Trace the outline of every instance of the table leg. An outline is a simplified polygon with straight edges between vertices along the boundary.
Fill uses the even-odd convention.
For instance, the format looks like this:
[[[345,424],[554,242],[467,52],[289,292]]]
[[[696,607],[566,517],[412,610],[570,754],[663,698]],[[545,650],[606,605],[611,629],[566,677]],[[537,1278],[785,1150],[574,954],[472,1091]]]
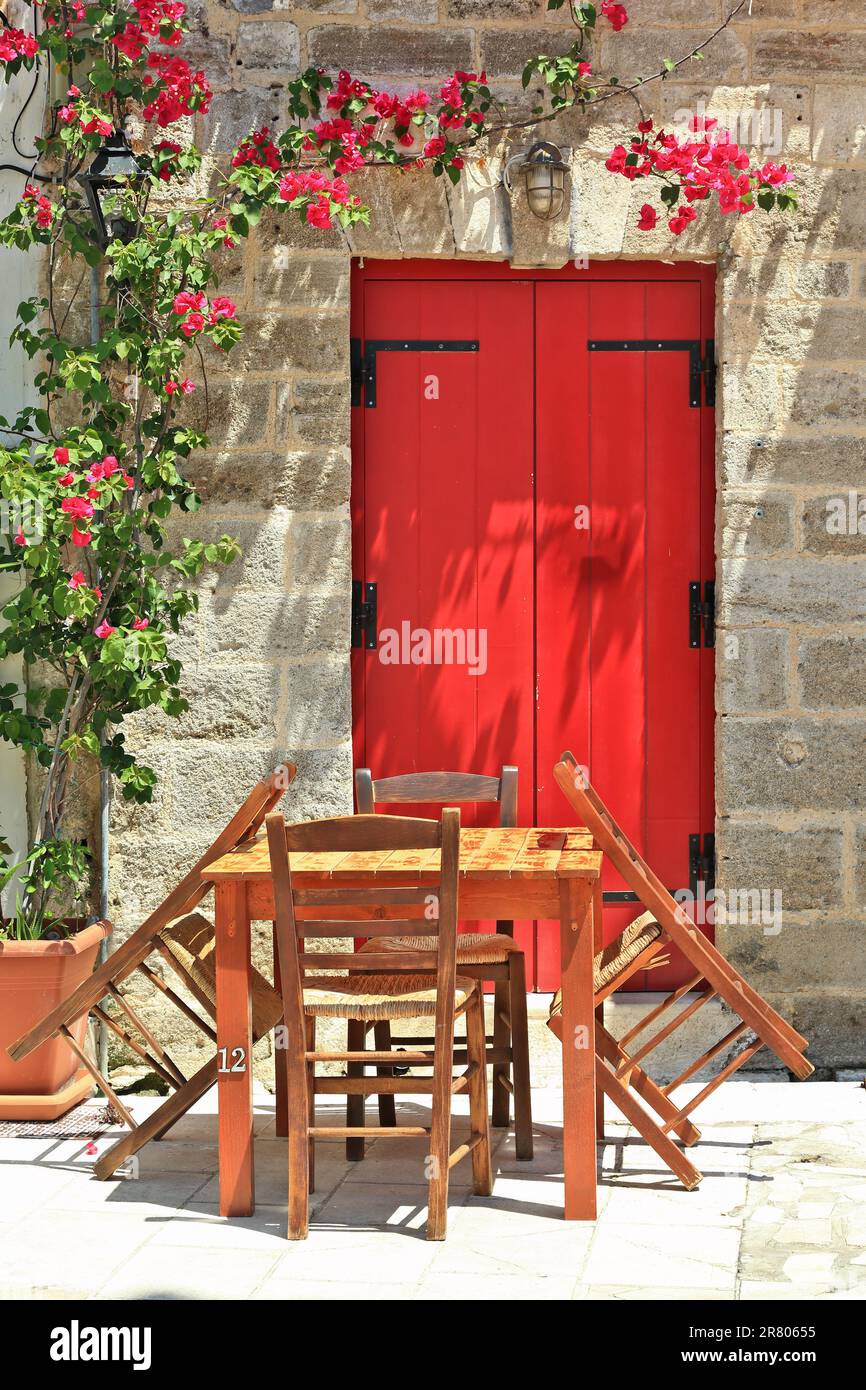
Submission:
[[[594,1220],[596,1216],[596,1147],[594,1002],[593,979],[593,885],[577,880],[561,880],[560,887],[563,1080],[563,1112],[565,1215],[566,1220]]]
[[[218,1124],[220,1191],[220,1214],[227,1217],[252,1215],[254,1207],[251,992],[251,933],[245,886],[242,882],[228,881],[216,884],[215,903],[216,962],[216,1023],[218,1058]]]

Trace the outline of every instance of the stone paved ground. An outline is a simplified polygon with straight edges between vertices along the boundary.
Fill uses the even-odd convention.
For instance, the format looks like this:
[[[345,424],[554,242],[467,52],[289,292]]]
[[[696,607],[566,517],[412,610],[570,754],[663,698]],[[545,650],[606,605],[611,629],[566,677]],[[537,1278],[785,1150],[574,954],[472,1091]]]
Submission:
[[[685,1193],[628,1127],[613,1123],[600,1156],[600,1214],[596,1224],[562,1223],[560,1096],[554,1088],[535,1090],[536,1156],[531,1164],[515,1163],[511,1135],[497,1133],[495,1193],[490,1199],[469,1196],[463,1164],[456,1170],[446,1243],[425,1242],[421,1148],[412,1141],[377,1141],[362,1164],[346,1165],[339,1145],[322,1144],[311,1234],[307,1243],[285,1243],[285,1146],[274,1137],[273,1102],[264,1091],[256,1092],[257,1213],[250,1219],[223,1221],[218,1217],[214,1104],[210,1097],[163,1141],[143,1152],[138,1178],[99,1184],[92,1178],[84,1141],[20,1138],[0,1140],[0,1298],[465,1299],[860,1299],[866,1297],[866,1090],[854,1083],[792,1083],[750,1080],[724,1086],[701,1111],[702,1142],[691,1152],[706,1178],[696,1193]],[[139,1100],[139,1113],[154,1102]]]

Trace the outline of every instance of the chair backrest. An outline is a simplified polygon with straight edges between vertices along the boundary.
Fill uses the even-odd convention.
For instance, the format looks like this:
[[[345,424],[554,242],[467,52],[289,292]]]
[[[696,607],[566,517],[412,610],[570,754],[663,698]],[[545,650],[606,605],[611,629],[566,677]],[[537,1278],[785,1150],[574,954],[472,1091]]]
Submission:
[[[58,1031],[95,1007],[107,992],[109,984],[116,986],[144,962],[154,949],[159,949],[159,934],[169,923],[193,910],[210,891],[213,885],[202,877],[205,868],[217,859],[255,836],[260,829],[268,813],[272,811],[296,776],[296,766],[287,762],[255,786],[218,836],[192,868],[148,917],[107,960],[70,995],[8,1049],[10,1057],[19,1060]]]
[[[360,768],[355,771],[356,802],[358,814],[373,814],[377,804],[440,804],[457,805],[475,803],[499,803],[499,825],[509,827],[517,826],[517,808],[518,768],[506,764],[499,777],[453,772],[423,772],[373,779],[370,769]]]
[[[346,976],[334,976],[334,972],[426,975],[436,985],[438,1001],[446,1000],[452,1009],[456,962],[460,813],[454,809],[444,809],[439,821],[369,814],[286,825],[278,812],[269,814],[266,822],[274,896],[275,921],[289,1046],[302,1046],[304,983],[337,990],[346,988]],[[368,937],[399,934],[427,938],[427,951],[385,952],[305,949],[310,939],[329,940],[351,937],[359,927],[359,913],[364,913],[363,930]],[[364,874],[364,882],[343,883],[333,874],[314,887],[297,887],[293,878],[290,855],[309,873],[309,854],[340,853],[340,872]],[[386,861],[395,874],[404,868],[409,884],[391,887],[388,878],[377,882],[372,874]],[[422,886],[416,881],[421,864],[435,871]],[[381,915],[398,907],[403,915],[399,920]],[[430,937],[438,939],[436,952],[429,951]]]

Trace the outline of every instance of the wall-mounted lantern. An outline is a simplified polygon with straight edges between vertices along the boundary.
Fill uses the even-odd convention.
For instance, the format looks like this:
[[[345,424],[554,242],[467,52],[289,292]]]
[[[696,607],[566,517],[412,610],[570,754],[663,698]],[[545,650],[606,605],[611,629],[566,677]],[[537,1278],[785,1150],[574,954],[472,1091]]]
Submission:
[[[142,171],[128,142],[125,132],[121,129],[112,131],[106,138],[86,171],[78,175],[78,181],[83,186],[93,221],[98,244],[104,250],[110,240],[116,237],[128,242],[136,232],[133,224],[106,206],[117,192],[128,184],[134,186],[142,179]]]
[[[561,150],[552,142],[538,141],[527,150],[509,159],[505,167],[503,182],[510,195],[513,191],[511,171],[517,167],[524,180],[528,205],[534,215],[543,220],[551,220],[561,212],[563,206],[565,175],[569,166],[563,161]]]

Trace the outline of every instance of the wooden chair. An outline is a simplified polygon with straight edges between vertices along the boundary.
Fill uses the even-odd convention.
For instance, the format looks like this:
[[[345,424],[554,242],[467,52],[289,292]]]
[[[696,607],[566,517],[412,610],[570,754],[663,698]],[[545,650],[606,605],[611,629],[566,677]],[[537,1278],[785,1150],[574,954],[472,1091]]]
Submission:
[[[308,1192],[313,1186],[315,1141],[319,1139],[429,1137],[430,1151],[425,1167],[428,1178],[428,1240],[445,1238],[449,1169],[471,1153],[474,1192],[486,1196],[492,1190],[482,997],[476,981],[456,975],[456,943],[458,910],[459,810],[445,810],[440,821],[367,815],[286,825],[277,812],[267,817],[285,1031],[288,1090],[288,1237],[303,1240],[308,1234]],[[438,883],[404,887],[342,885],[334,875],[322,887],[297,889],[293,882],[288,853],[315,851],[405,851],[408,863],[423,849],[441,850]],[[315,1050],[316,1019],[341,1017],[365,1031],[368,1024],[418,1017],[435,1020],[434,1048],[399,1055],[385,1049],[369,1052],[353,1048],[351,1035],[346,1052]],[[379,936],[396,924],[381,920],[382,910],[400,906],[399,928],[415,941],[430,943],[435,932],[435,951],[373,952],[307,950],[309,940],[344,938],[357,928],[357,908],[380,920],[364,921],[364,930]],[[382,1092],[432,1095],[432,1126],[367,1127],[363,1121],[363,1097]],[[361,1123],[331,1128],[315,1124],[315,1096],[321,1094],[345,1094],[358,1098]],[[451,1151],[451,1096],[465,1091],[469,1094],[471,1131],[469,1139]],[[392,1065],[396,1055],[410,1065],[433,1069],[430,1077],[363,1076],[363,1064]],[[468,1066],[454,1076],[454,1022],[466,1014]],[[316,1063],[341,1062],[362,1074],[318,1076]],[[426,916],[432,895],[438,895],[438,920]]]
[[[702,1176],[670,1138],[673,1133],[688,1147],[701,1136],[688,1118],[701,1103],[763,1047],[768,1047],[800,1079],[806,1079],[815,1069],[803,1055],[808,1043],[800,1034],[757,993],[695,925],[649,867],[611,816],[570,752],[564,752],[554,770],[555,779],[580,820],[592,832],[595,842],[648,910],[595,957],[595,1000],[598,1011],[606,998],[637,972],[658,963],[659,953],[675,945],[694,968],[695,973],[617,1041],[596,1014],[596,1075],[600,1094],[608,1096],[689,1190],[698,1185]],[[732,1029],[666,1086],[655,1084],[640,1064],[666,1039],[713,998],[721,998],[738,1020]],[[739,1049],[692,1099],[678,1108],[670,1098],[672,1092],[736,1043]],[[628,1050],[633,1041],[694,990],[702,991],[634,1051]],[[555,998],[548,1026],[561,1038],[561,1001]],[[595,909],[600,923],[601,890],[596,893]],[[639,1096],[655,1113],[660,1123],[635,1099]]]
[[[286,764],[257,785],[208,850],[147,920],[77,989],[7,1050],[16,1061],[60,1032],[130,1131],[102,1155],[94,1166],[97,1178],[110,1178],[119,1165],[153,1139],[160,1139],[217,1081],[216,1054],[188,1079],[128,1000],[121,986],[137,970],[210,1039],[216,1041],[213,1025],[215,999],[213,926],[200,914],[192,911],[213,887],[201,875],[207,865],[255,835],[296,775],[295,765]],[[96,1065],[78,1045],[71,1031],[73,1023],[88,1011],[103,1023],[173,1089],[173,1094],[141,1123],[137,1123]],[[257,1041],[279,1022],[282,1012],[281,998],[259,972],[254,972],[253,1032]],[[154,951],[160,955],[203,1011],[204,1018],[147,963]]]
[[[457,943],[457,964],[461,974],[483,983],[494,983],[493,1034],[487,1037],[487,1064],[492,1066],[492,1101],[491,1122],[494,1127],[508,1127],[511,1095],[514,1099],[516,1159],[531,1161],[533,1152],[525,957],[513,936],[514,923],[501,919],[494,933],[459,932]],[[357,811],[362,814],[373,814],[377,804],[446,804],[498,803],[500,826],[516,826],[518,769],[505,765],[499,778],[472,774],[435,772],[402,775],[374,780],[369,769],[357,769],[355,775]],[[383,1022],[374,1038],[377,1046],[430,1044],[432,1040],[404,1037],[391,1039],[389,1025]],[[390,950],[406,949],[402,937],[381,940],[365,949]],[[381,1123],[394,1123],[392,1097],[384,1095],[380,1103]],[[465,1048],[457,1048],[455,1062],[465,1061]],[[349,1157],[358,1157],[357,1151],[349,1146]]]

